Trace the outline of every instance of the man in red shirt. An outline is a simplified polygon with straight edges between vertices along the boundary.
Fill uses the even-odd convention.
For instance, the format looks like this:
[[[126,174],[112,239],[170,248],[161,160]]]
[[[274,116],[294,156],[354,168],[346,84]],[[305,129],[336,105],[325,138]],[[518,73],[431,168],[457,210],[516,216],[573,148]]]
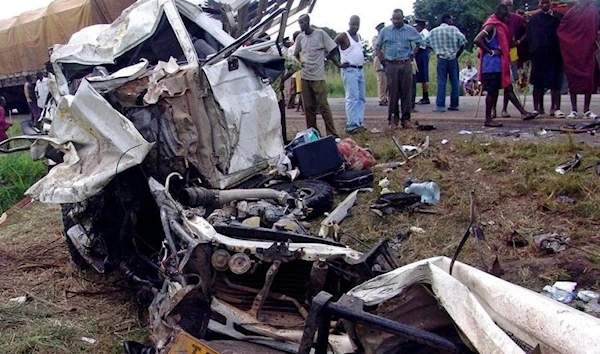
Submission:
[[[525,40],[526,32],[526,24],[524,18],[518,14],[514,12],[513,5],[513,0],[504,0],[503,4],[507,6],[510,11],[510,15],[506,23],[508,27],[508,36],[511,53],[517,50],[517,47]],[[514,60],[513,56],[510,63],[511,79],[514,84],[518,79],[518,60]],[[507,111],[509,100],[509,95],[504,95],[503,107],[501,114],[502,117],[510,117]]]

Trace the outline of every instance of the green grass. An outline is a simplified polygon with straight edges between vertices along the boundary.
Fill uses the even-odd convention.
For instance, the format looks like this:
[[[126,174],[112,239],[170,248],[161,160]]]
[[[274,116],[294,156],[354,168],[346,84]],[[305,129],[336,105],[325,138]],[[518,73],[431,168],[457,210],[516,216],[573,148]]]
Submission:
[[[29,152],[20,152],[11,154],[0,154],[0,214],[12,206],[22,198],[24,193],[29,187],[43,176],[45,171],[45,166],[43,161],[33,161]],[[9,129],[8,136],[17,136],[20,132],[20,126],[17,124]]]

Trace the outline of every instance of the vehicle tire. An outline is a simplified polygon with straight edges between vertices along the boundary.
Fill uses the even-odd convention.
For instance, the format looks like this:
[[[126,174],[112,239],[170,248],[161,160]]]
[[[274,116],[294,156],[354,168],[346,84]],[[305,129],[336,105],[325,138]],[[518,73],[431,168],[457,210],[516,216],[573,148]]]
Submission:
[[[276,190],[285,191],[298,198],[303,198],[306,205],[311,210],[307,216],[307,217],[312,218],[318,217],[331,210],[333,206],[333,187],[324,181],[316,180],[300,180],[295,182],[278,184],[269,187]]]
[[[69,253],[71,262],[76,266],[81,269],[85,269],[89,267],[88,263],[79,252],[69,237],[68,238],[67,232],[70,228],[76,225],[77,223],[68,213],[74,208],[74,204],[61,204],[62,219],[64,228],[64,232]]]

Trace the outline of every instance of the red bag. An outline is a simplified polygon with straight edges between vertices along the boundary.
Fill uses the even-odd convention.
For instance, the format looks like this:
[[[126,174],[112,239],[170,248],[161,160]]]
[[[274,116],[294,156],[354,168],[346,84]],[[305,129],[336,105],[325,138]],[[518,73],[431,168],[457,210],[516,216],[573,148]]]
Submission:
[[[345,158],[346,162],[346,170],[362,170],[370,168],[376,165],[376,161],[372,154],[367,150],[361,147],[353,140],[349,138],[344,138],[338,145],[338,149],[341,155]]]

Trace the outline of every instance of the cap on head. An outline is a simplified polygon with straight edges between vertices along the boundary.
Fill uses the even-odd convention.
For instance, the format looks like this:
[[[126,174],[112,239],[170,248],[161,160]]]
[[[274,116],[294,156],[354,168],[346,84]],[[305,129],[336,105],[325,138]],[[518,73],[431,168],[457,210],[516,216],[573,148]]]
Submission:
[[[415,19],[415,21],[414,26],[417,27],[415,26],[420,26],[425,27],[426,25],[426,20],[420,19]]]
[[[385,27],[385,23],[383,22],[379,23],[375,28],[376,30],[380,30],[384,28]]]

